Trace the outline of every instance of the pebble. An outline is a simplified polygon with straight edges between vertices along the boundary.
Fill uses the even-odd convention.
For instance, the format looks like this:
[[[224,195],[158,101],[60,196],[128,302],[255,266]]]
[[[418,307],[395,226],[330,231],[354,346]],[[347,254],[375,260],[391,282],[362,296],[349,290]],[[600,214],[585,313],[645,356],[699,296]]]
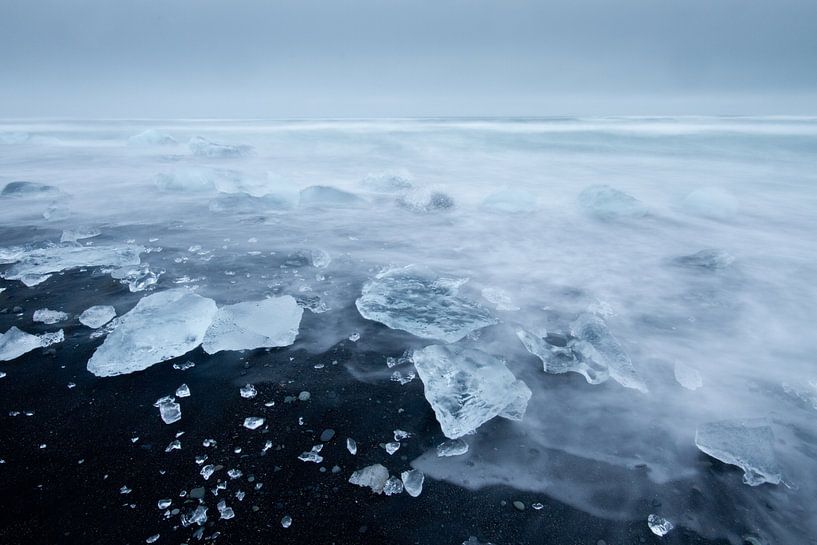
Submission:
[[[525,504],[522,502],[517,500],[513,502],[513,506],[518,510],[520,511],[524,511],[525,509]]]
[[[324,442],[328,442],[329,441],[334,437],[335,433],[336,432],[332,429],[324,429],[320,436],[320,441]]]

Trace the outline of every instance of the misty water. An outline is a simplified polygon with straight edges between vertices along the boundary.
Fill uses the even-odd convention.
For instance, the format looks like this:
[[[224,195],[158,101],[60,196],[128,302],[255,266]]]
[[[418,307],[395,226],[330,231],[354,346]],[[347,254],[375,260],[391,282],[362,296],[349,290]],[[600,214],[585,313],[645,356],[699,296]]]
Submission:
[[[817,535],[817,243],[817,119],[813,118],[612,118],[251,121],[8,121],[0,124],[0,426],[0,492],[20,501],[2,512],[6,542],[138,542],[179,543],[208,538],[231,542],[461,543],[472,537],[482,543],[812,543]],[[457,440],[468,445],[460,455],[438,456],[438,445]]]

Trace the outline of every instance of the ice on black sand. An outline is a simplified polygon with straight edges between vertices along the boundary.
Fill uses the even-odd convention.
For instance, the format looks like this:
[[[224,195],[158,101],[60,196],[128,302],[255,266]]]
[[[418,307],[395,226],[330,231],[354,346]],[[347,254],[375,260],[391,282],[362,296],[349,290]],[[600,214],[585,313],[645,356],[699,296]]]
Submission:
[[[210,324],[217,311],[215,301],[179,288],[156,293],[142,298],[133,309],[118,319],[118,324],[92,356],[87,365],[89,371],[98,376],[113,376],[143,370],[157,363],[180,356],[194,349],[201,343]]]
[[[475,330],[497,323],[496,319],[483,307],[458,296],[459,287],[466,280],[439,277],[427,269],[413,265],[402,268],[389,269],[364,285],[361,296],[356,301],[357,309],[364,318],[380,322],[393,329],[403,330],[419,337],[438,339],[445,342],[456,342]]]
[[[69,316],[68,314],[64,312],[45,308],[46,309],[39,309],[34,311],[33,316],[33,321],[49,325],[61,322],[68,320]]]
[[[212,354],[224,350],[244,350],[265,347],[278,347],[291,345],[297,336],[303,310],[293,297],[287,295],[258,301],[237,303],[219,308],[204,336],[203,347],[207,353]]]
[[[62,329],[52,333],[45,333],[41,335],[35,335],[24,332],[13,326],[4,333],[0,333],[0,361],[10,361],[38,348],[47,347],[60,342],[64,341],[64,333]]]
[[[482,351],[453,345],[432,345],[414,352],[414,365],[424,385],[425,396],[432,407],[446,437],[455,439],[469,433],[496,416],[514,420],[522,420],[529,400],[532,394],[526,384],[514,376],[503,361]]]
[[[181,410],[180,405],[176,402],[174,397],[170,396],[166,396],[161,398],[154,403],[154,406],[159,408],[161,419],[167,424],[171,424],[180,420],[181,418]]]
[[[705,424],[698,427],[695,437],[695,445],[704,453],[727,464],[738,466],[744,471],[743,482],[751,486],[757,486],[764,483],[779,484],[782,480],[781,471],[774,452],[774,434],[767,422],[762,419],[750,419],[748,420],[725,420]]]
[[[374,464],[354,472],[349,479],[349,483],[363,487],[369,487],[375,493],[382,494],[389,478],[389,472],[382,464]]]
[[[671,531],[674,527],[672,522],[655,514],[650,514],[647,520],[648,526],[654,535],[662,537]]]
[[[264,424],[265,419],[261,417],[246,417],[243,423],[244,427],[251,430],[255,430]]]
[[[401,472],[401,478],[403,485],[403,487],[408,494],[413,497],[417,497],[421,494],[425,476],[423,473],[415,469],[412,470]]]
[[[82,312],[79,317],[79,322],[90,328],[95,329],[101,327],[111,321],[116,316],[116,312],[113,306],[107,305],[97,305],[89,308]]]
[[[462,439],[450,439],[439,444],[436,449],[438,457],[447,457],[463,455],[469,451],[469,445]]]

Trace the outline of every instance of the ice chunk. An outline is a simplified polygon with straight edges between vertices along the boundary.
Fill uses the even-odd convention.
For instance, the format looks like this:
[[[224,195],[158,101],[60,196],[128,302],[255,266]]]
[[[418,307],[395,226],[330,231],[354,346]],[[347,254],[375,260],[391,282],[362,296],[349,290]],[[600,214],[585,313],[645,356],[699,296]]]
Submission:
[[[648,526],[654,535],[661,537],[670,532],[674,527],[672,522],[655,514],[650,514],[647,520]]]
[[[292,524],[293,520],[290,515],[286,515],[281,519],[280,523],[283,528],[289,528]]]
[[[161,419],[167,424],[175,423],[181,419],[181,412],[180,405],[176,402],[174,397],[170,396],[166,396],[161,398],[154,403],[154,406],[159,408]]]
[[[135,267],[126,267],[116,270],[111,273],[111,277],[120,280],[121,283],[127,285],[130,292],[136,292],[143,291],[153,286],[157,283],[159,278],[165,271],[161,269],[159,272],[155,272],[150,269],[148,264],[143,264]]]
[[[217,307],[213,300],[192,293],[182,288],[178,288],[156,293],[142,298],[132,310],[117,319],[115,328],[107,337],[88,362],[88,370],[98,376],[111,376],[143,370],[155,364],[183,355],[201,344],[206,332],[216,313]]]
[[[0,333],[0,361],[9,361],[15,359],[20,356],[37,348],[46,347],[64,341],[64,333],[62,329],[56,332],[39,335],[33,335],[22,331],[13,325],[4,333]]]
[[[101,327],[111,321],[116,316],[116,312],[113,306],[105,305],[98,305],[86,309],[79,317],[79,321],[84,325],[93,329]]]
[[[175,393],[176,396],[180,398],[190,397],[191,396],[191,392],[188,385],[186,384],[181,384],[177,389]]]
[[[51,245],[43,248],[33,249],[18,254],[11,267],[3,273],[2,277],[11,280],[21,280],[27,285],[31,286],[43,281],[50,274],[81,267],[121,267],[140,264],[140,254],[145,251],[143,247],[131,245],[119,246],[106,246],[102,245],[88,246],[66,245]]]
[[[361,296],[356,301],[357,309],[364,318],[380,322],[393,329],[404,330],[416,336],[437,339],[447,342],[455,342],[474,330],[497,323],[488,310],[457,295],[458,287],[463,281],[441,278],[422,268],[413,265],[402,268],[390,269],[364,285]]]
[[[482,288],[481,293],[482,297],[495,305],[497,310],[502,311],[515,311],[519,310],[519,307],[515,306],[509,294],[505,290],[497,288]]]
[[[674,375],[677,382],[686,389],[695,390],[703,386],[702,378],[698,370],[680,362],[676,362],[674,368]]]
[[[244,145],[232,145],[217,143],[200,136],[196,136],[190,139],[188,145],[193,154],[197,156],[212,158],[240,157],[249,155],[252,151],[252,146]]]
[[[347,438],[346,443],[347,449],[352,455],[356,455],[357,451],[357,445],[356,441],[352,438]]]
[[[405,490],[411,497],[417,497],[421,494],[424,481],[424,474],[418,470],[412,468],[412,470],[401,472],[401,479]]]
[[[399,494],[403,492],[403,483],[399,478],[391,476],[386,482],[384,486],[383,492],[388,496],[395,495]]]
[[[224,520],[228,520],[234,518],[235,516],[234,510],[230,507],[226,505],[226,500],[222,500],[217,503],[217,508],[220,514],[220,518]]]
[[[442,191],[427,187],[410,189],[397,199],[397,204],[413,212],[422,214],[448,210],[454,207],[454,201],[452,197]]]
[[[33,314],[33,321],[50,325],[68,320],[69,316],[67,313],[45,308],[41,309],[35,310]]]
[[[453,345],[433,345],[414,352],[414,365],[424,385],[425,396],[432,407],[446,437],[456,439],[476,429],[482,424],[496,416],[500,416],[514,420],[521,420],[531,396],[531,390],[510,372],[504,362],[482,351]]]
[[[780,484],[782,477],[774,451],[774,435],[770,426],[762,419],[751,419],[749,420],[723,420],[702,425],[696,430],[695,445],[704,453],[725,463],[740,467],[744,471],[743,482],[751,486],[756,486],[763,483]]]
[[[382,494],[389,478],[389,472],[382,464],[374,464],[354,472],[349,479],[349,483],[363,487],[369,487],[375,493]]]
[[[182,526],[187,527],[194,524],[201,526],[207,522],[207,507],[204,505],[198,505],[194,510],[181,516]]]
[[[79,227],[71,230],[63,230],[60,241],[61,243],[72,242],[76,242],[80,240],[97,237],[102,234],[100,230],[92,227]]]
[[[575,372],[584,376],[589,384],[599,384],[609,379],[609,369],[599,358],[587,357],[595,354],[594,349],[589,345],[582,347],[576,339],[569,340],[560,336],[548,335],[545,339],[528,331],[520,329],[516,332],[517,336],[528,351],[538,357],[543,363],[544,372],[558,374],[569,372]]]
[[[212,170],[196,168],[187,168],[185,169],[178,169],[168,173],[163,173],[157,174],[154,180],[156,186],[163,191],[211,191],[215,189],[214,175]]]
[[[244,427],[251,430],[254,430],[260,427],[264,424],[265,420],[263,417],[246,417],[243,423]]]
[[[257,396],[257,391],[253,384],[247,384],[240,388],[240,395],[242,398],[251,399]]]
[[[606,185],[594,185],[584,189],[578,196],[578,204],[587,214],[601,220],[616,220],[646,216],[647,209],[639,200],[626,193]]]
[[[359,206],[365,203],[365,200],[355,194],[329,186],[310,186],[300,190],[299,203],[300,206],[313,207],[338,207]]]
[[[688,213],[703,217],[722,220],[728,219],[736,215],[739,207],[737,198],[728,191],[724,189],[716,187],[704,187],[695,190],[688,194],[682,202],[683,209]]]
[[[0,197],[17,198],[57,198],[65,196],[64,192],[53,186],[36,182],[22,181],[14,181],[5,185],[2,191],[0,191]]]
[[[396,441],[392,441],[394,442],[389,442],[382,445],[383,447],[389,455],[393,455],[397,450],[399,450],[401,444]]]
[[[463,455],[468,452],[469,446],[463,439],[451,439],[439,444],[436,449],[438,457],[447,457]]]
[[[618,341],[609,330],[604,320],[595,314],[583,313],[570,325],[574,337],[587,344],[578,343],[578,349],[586,358],[591,357],[607,366],[610,377],[623,386],[647,393],[647,387],[638,375],[629,356]],[[587,350],[587,345],[592,347],[593,351]]]
[[[219,308],[211,324],[207,330],[203,342],[203,348],[207,353],[212,354],[224,350],[245,350],[266,347],[278,347],[291,345],[297,336],[303,310],[292,296],[287,295],[258,301],[239,303]]]
[[[514,189],[505,189],[491,194],[484,198],[481,204],[482,208],[493,212],[510,213],[522,213],[535,211],[537,208],[537,200],[536,195],[527,191]]]
[[[298,456],[299,460],[306,462],[320,463],[323,461],[323,457],[319,455],[319,454],[323,447],[323,443],[318,445],[314,445],[310,451],[303,452]]]
[[[170,135],[159,131],[155,129],[147,129],[128,138],[128,142],[130,145],[141,146],[162,146],[173,145],[178,142]]]

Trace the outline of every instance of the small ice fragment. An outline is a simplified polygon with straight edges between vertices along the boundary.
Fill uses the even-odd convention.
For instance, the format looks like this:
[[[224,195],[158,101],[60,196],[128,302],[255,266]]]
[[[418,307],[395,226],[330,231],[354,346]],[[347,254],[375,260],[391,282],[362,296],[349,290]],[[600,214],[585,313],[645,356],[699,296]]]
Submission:
[[[674,368],[674,375],[677,382],[685,388],[693,391],[703,386],[702,378],[699,371],[696,369],[680,362],[676,362]]]
[[[393,382],[399,382],[402,386],[410,382],[416,378],[416,373],[412,370],[405,373],[398,371],[394,371],[389,379]]]
[[[354,472],[350,477],[349,482],[358,486],[371,488],[373,492],[379,494],[383,493],[385,485],[389,478],[388,470],[382,464],[374,464]]]
[[[180,398],[189,397],[191,394],[190,390],[187,384],[181,384],[177,389],[175,393],[176,396]]]
[[[172,499],[160,499],[157,503],[157,505],[158,509],[163,510],[168,508],[172,503]]]
[[[312,265],[317,268],[326,268],[331,262],[331,257],[325,250],[316,249],[311,251],[311,255]]]
[[[208,438],[207,438],[203,440],[202,445],[205,447],[209,447],[214,446],[217,444],[216,440]]]
[[[53,333],[45,333],[41,335],[33,335],[22,331],[13,325],[4,333],[0,333],[0,361],[9,361],[21,356],[37,348],[46,347],[64,341],[64,331],[61,329]]]
[[[235,469],[229,469],[227,473],[229,478],[232,479],[236,479],[240,478],[243,474],[241,470]]]
[[[179,363],[175,363],[173,364],[173,368],[177,370],[186,370],[191,368],[195,366],[195,363],[191,361],[184,361],[186,362]]]
[[[695,444],[702,452],[727,464],[738,466],[744,471],[743,482],[750,486],[757,486],[763,483],[778,484],[782,481],[781,471],[778,465],[774,451],[774,433],[764,419],[751,419],[749,420],[725,420],[705,424],[698,427],[695,437]]]
[[[445,441],[437,446],[437,453],[438,457],[446,457],[463,455],[468,452],[469,446],[463,439],[451,439]]]
[[[203,157],[212,158],[242,157],[252,153],[252,146],[244,145],[231,145],[213,142],[201,136],[194,136],[188,143],[189,148],[194,155]]]
[[[400,443],[396,441],[394,442],[389,442],[383,445],[383,447],[389,455],[393,455],[400,447]]]
[[[299,393],[298,398],[301,401],[308,401],[311,397],[311,393],[307,391],[303,391]]]
[[[248,429],[253,430],[258,428],[264,424],[265,420],[263,417],[247,417],[244,421],[243,426]]]
[[[208,480],[212,475],[215,471],[215,466],[212,464],[208,464],[201,469],[200,473],[202,477],[206,480]]]
[[[131,489],[125,485],[123,485],[120,489],[120,493],[124,495],[132,492],[132,489]]]
[[[217,503],[217,508],[220,514],[220,519],[227,520],[234,518],[235,516],[234,510],[226,505],[226,500],[222,500]]]
[[[400,441],[404,439],[406,439],[412,436],[413,435],[409,432],[403,430],[397,429],[393,431],[394,439],[396,441]]]
[[[399,494],[403,492],[404,487],[402,482],[399,478],[392,476],[386,482],[384,486],[383,492],[388,496]]]
[[[357,342],[360,338],[360,334],[357,332],[355,332],[351,334],[348,339],[353,342]]]
[[[197,455],[195,459],[195,463],[198,465],[202,465],[208,458],[208,456],[206,455]]]
[[[323,442],[327,442],[331,440],[334,436],[336,432],[332,429],[325,429],[321,434],[319,439]]]
[[[704,249],[690,255],[681,256],[674,259],[676,265],[693,269],[699,269],[711,271],[716,271],[726,268],[733,263],[735,258],[731,255],[724,251],[716,249]]]
[[[70,389],[72,389],[76,387],[76,384],[74,382],[70,382],[67,384],[67,388]]]
[[[298,457],[299,460],[306,462],[320,463],[323,461],[323,457],[318,454],[323,449],[323,444],[318,445],[314,445],[310,451],[304,452],[300,455]]]
[[[242,398],[251,399],[257,396],[257,391],[253,384],[247,384],[240,389],[240,394]]]
[[[291,525],[293,521],[291,517],[287,515],[281,518],[281,526],[284,528],[289,528]]]
[[[181,448],[181,444],[179,440],[174,440],[166,447],[165,452],[170,452],[173,450],[180,450]]]
[[[33,313],[33,321],[50,325],[60,322],[65,321],[69,318],[68,314],[64,312],[53,310],[45,308],[37,310]]]
[[[531,505],[531,507],[535,510],[540,510],[544,508],[544,506],[543,504],[539,502],[536,502]]]
[[[186,527],[190,526],[194,524],[201,526],[206,523],[207,519],[207,507],[204,505],[199,505],[191,512],[187,514],[183,514],[181,518],[182,525]]]
[[[97,236],[101,235],[101,231],[92,227],[80,227],[72,230],[63,230],[60,240],[61,243],[72,242],[89,238],[93,238]]]
[[[145,540],[145,542],[150,544],[155,543],[160,538],[160,534],[155,534],[150,536]]]
[[[180,405],[175,402],[175,398],[171,396],[166,396],[161,398],[154,403],[154,406],[159,408],[162,420],[167,424],[171,424],[180,420],[181,418],[181,412]]]
[[[417,497],[421,494],[425,477],[423,473],[413,468],[412,470],[401,472],[401,478],[405,491],[412,497]]]
[[[138,146],[160,146],[173,145],[177,143],[173,137],[167,134],[154,129],[147,129],[128,138],[128,144]]]
[[[662,537],[671,531],[674,527],[672,522],[655,514],[649,514],[647,521],[648,525],[653,534]]]
[[[346,443],[347,449],[352,455],[356,455],[357,451],[357,444],[355,440],[351,438],[347,438]]]
[[[449,195],[441,190],[430,187],[410,188],[396,199],[396,203],[400,206],[415,213],[424,214],[448,210],[454,207],[454,199]]]
[[[89,308],[80,314],[79,319],[80,323],[92,329],[97,329],[108,323],[116,316],[116,312],[113,306],[105,305],[97,305]]]

